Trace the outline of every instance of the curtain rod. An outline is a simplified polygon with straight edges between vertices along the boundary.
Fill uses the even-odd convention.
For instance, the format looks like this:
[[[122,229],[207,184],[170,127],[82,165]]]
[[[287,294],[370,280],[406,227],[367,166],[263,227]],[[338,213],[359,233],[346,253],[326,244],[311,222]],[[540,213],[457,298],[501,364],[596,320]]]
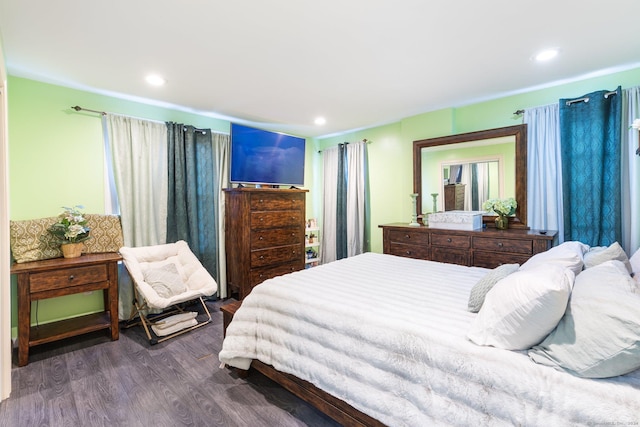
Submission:
[[[363,142],[367,144],[370,144],[374,141],[367,140],[366,138],[364,139],[363,139],[359,142]],[[348,142],[344,142],[342,143],[337,144],[339,145],[346,145],[350,143]],[[324,151],[322,150],[318,150],[317,153],[321,153]]]
[[[108,112],[84,108],[76,105],[71,107],[74,110],[79,112],[80,111],[85,111],[94,113],[99,114],[103,116],[105,116],[109,114]],[[209,129],[201,129],[194,127],[193,125],[194,131],[203,133],[201,134],[206,134],[206,131],[209,130],[213,133],[220,133],[218,132],[214,132]],[[133,117],[141,120],[145,120],[153,122],[162,123],[166,123],[166,122],[141,118]],[[187,126],[183,126],[183,131],[187,130]],[[133,116],[129,116],[127,117],[131,117]]]
[[[582,97],[584,98],[580,98],[573,100],[566,101],[566,105],[568,106],[574,103],[583,102],[587,103],[588,101],[589,103],[589,97]],[[617,92],[615,91],[610,91],[612,92],[607,92],[604,94],[604,98],[608,98],[609,96],[617,94]]]
[[[79,106],[76,106],[78,105],[70,107],[76,111],[86,111],[95,113],[100,114],[104,116],[108,114],[107,113],[103,111],[100,111],[83,108]]]
[[[583,102],[589,102],[589,97],[582,97],[584,98],[580,98],[572,100],[566,101],[566,106],[570,105],[574,103]],[[607,92],[604,94],[604,98],[608,98],[609,96],[616,95],[618,91],[609,91],[611,92]],[[516,115],[520,115],[524,113],[525,111],[524,109],[520,109],[515,111],[513,114]]]

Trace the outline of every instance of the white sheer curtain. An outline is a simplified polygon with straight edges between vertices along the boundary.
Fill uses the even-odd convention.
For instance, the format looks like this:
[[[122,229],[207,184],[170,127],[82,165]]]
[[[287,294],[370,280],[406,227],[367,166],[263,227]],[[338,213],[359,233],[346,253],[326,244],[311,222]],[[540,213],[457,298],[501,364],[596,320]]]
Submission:
[[[105,180],[105,208],[116,214],[120,214],[123,232],[124,244],[128,246],[146,246],[166,243],[167,196],[168,192],[167,147],[167,129],[165,123],[144,120],[110,114],[103,118],[106,153],[110,163],[107,168],[107,176]],[[119,319],[126,320],[130,316],[133,298],[133,285],[126,269],[121,265],[119,269]]]
[[[227,298],[226,260],[225,239],[225,196],[223,190],[225,188],[229,188],[228,173],[230,141],[229,135],[225,135],[217,133],[212,133],[212,139],[215,165],[217,172],[217,179],[219,183],[218,206],[217,218],[219,218],[218,225],[218,267],[219,272],[218,283],[219,286],[218,293],[219,298]]]
[[[485,200],[489,199],[489,162],[476,162],[477,190],[477,195],[478,205],[476,210],[482,210],[482,205]]]
[[[337,256],[336,243],[336,236],[337,220],[336,216],[337,208],[337,196],[339,153],[339,149],[337,146],[323,150],[323,211],[321,249],[321,263],[327,263],[336,260]]]
[[[634,154],[638,146],[639,131],[630,127],[634,119],[640,118],[640,86],[622,90],[622,130],[621,134],[622,144],[621,158],[622,164],[621,171],[622,193],[622,239],[620,243],[630,256],[640,247],[640,191],[640,156]]]
[[[528,126],[527,138],[528,144],[527,154],[528,158],[527,172],[528,190],[528,216],[527,221],[529,226],[534,229],[551,230],[558,230],[559,243],[564,241],[563,205],[562,198],[562,175],[559,118],[559,104],[554,104],[528,109],[524,112],[524,121]]]
[[[363,253],[364,249],[365,211],[365,179],[366,141],[361,141],[354,143],[348,144],[346,148],[348,167],[347,200],[347,253],[349,257],[355,255]]]
[[[323,151],[323,173],[324,177],[323,194],[323,209],[321,263],[332,262],[339,258],[353,256],[365,251],[366,205],[366,159],[367,141],[360,142],[344,144],[344,152],[342,160],[340,147],[331,147]],[[340,219],[338,213],[339,205],[346,208],[346,224],[343,223],[345,219]],[[345,183],[338,181],[340,167],[344,168]],[[343,236],[346,242],[346,252],[339,242]],[[346,200],[338,200],[338,194],[346,194]],[[345,192],[339,191],[339,186],[346,185]],[[338,230],[345,234],[339,234]]]
[[[111,147],[112,163],[124,237],[125,246],[142,246],[162,244],[166,243],[167,193],[168,186],[167,159],[167,131],[165,123],[138,119],[130,117],[109,114],[107,118],[109,139]]]
[[[472,177],[471,168],[470,164],[466,163],[461,165],[461,176],[460,183],[465,185],[464,190],[464,210],[472,210]],[[443,201],[443,207],[444,205],[444,199]]]

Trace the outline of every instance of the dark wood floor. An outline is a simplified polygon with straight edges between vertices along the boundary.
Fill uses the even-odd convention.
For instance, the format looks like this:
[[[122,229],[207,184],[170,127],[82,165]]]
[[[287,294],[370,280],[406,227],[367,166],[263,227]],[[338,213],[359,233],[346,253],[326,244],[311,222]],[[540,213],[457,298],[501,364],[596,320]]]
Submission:
[[[140,326],[121,330],[119,341],[110,341],[104,332],[87,335],[37,347],[31,349],[29,365],[17,368],[15,353],[12,371],[12,392],[10,398],[0,403],[0,427],[65,426],[145,426],[338,426],[334,422],[262,375],[253,372],[247,380],[239,378],[228,369],[220,369],[218,357],[222,342],[222,316],[219,308],[222,302],[206,302],[214,319],[212,324],[157,345],[150,346]]]

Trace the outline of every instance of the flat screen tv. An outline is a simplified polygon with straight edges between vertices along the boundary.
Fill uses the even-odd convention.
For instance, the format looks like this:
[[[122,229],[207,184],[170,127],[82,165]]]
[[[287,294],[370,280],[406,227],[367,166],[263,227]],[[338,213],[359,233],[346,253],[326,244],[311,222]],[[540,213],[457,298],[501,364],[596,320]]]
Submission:
[[[238,124],[231,123],[231,131],[230,182],[238,184],[251,184],[303,186],[304,182],[305,139],[289,135],[259,129]]]

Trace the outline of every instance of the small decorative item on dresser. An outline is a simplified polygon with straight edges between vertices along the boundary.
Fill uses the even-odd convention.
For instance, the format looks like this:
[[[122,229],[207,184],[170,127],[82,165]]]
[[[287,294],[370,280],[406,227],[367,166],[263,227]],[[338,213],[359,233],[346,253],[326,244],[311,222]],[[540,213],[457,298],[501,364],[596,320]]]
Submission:
[[[495,220],[495,225],[497,229],[505,230],[508,229],[508,224],[509,220],[507,216],[502,215],[498,215]]]
[[[81,256],[84,246],[83,242],[91,237],[89,235],[90,229],[86,226],[87,222],[83,214],[80,210],[83,206],[77,205],[73,207],[63,207],[64,211],[58,215],[58,221],[49,228],[49,232],[57,239],[61,246],[64,258],[73,258]]]
[[[431,193],[431,195],[433,199],[433,206],[432,211],[433,213],[437,212],[437,201],[438,193]]]
[[[513,198],[509,198],[505,199],[489,199],[483,203],[483,209],[489,212],[493,212],[497,214],[497,218],[495,220],[495,225],[497,229],[501,229],[503,230],[508,228],[509,220],[508,216],[513,215],[517,207],[517,201]]]
[[[421,226],[418,222],[417,207],[417,199],[418,193],[413,193],[409,195],[412,200],[412,218],[410,223],[408,224],[411,226]]]

